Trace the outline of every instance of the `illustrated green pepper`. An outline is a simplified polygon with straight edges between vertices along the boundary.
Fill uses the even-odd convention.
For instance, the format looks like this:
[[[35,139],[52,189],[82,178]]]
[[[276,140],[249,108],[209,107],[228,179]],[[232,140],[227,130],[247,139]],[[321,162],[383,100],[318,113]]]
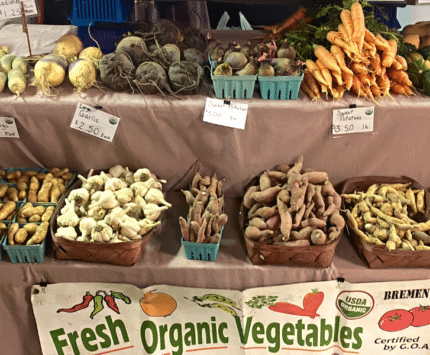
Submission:
[[[127,296],[120,292],[114,291],[109,291],[111,292],[111,296],[117,299],[123,300],[126,304],[130,304],[131,302],[130,298]]]
[[[104,291],[97,291],[95,296],[94,297],[94,308],[90,316],[91,319],[93,319],[95,315],[102,311],[104,307],[103,302],[103,296],[99,294]]]

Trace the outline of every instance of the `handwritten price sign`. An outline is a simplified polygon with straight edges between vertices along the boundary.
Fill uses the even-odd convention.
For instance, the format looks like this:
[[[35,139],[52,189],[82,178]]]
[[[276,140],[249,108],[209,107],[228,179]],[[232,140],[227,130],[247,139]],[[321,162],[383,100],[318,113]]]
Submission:
[[[337,135],[353,133],[373,132],[374,118],[374,107],[361,107],[359,108],[354,108],[333,110],[332,134]]]
[[[206,122],[229,127],[241,129],[245,129],[246,120],[248,108],[248,104],[237,103],[230,101],[226,100],[216,99],[207,98],[204,114],[203,121]]]
[[[107,141],[112,142],[121,118],[116,117],[104,112],[98,110],[82,103],[78,103],[77,108],[73,117],[70,127],[74,129],[93,136]]]
[[[37,15],[37,8],[35,2],[35,0],[0,0],[0,20],[6,19],[17,18],[21,17],[21,1],[24,3],[25,14],[28,18],[28,16]]]
[[[19,138],[19,136],[15,120],[13,118],[7,117],[0,117],[0,137],[11,138]]]

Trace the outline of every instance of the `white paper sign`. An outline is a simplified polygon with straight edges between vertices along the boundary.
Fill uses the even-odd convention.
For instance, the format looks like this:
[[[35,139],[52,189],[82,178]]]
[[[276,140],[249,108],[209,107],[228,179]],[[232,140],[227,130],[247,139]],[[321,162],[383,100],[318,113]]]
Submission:
[[[112,142],[119,124],[120,118],[98,110],[92,107],[82,103],[78,103],[77,108],[73,117],[70,127],[77,130],[101,139]]]
[[[341,109],[333,110],[333,115],[332,134],[337,135],[353,133],[372,132],[374,123],[374,107],[361,107],[355,108]]]
[[[15,138],[19,138],[19,136],[15,120],[13,118],[7,117],[0,117],[0,137]]]
[[[245,129],[248,108],[248,104],[237,103],[230,100],[226,100],[218,99],[207,98],[203,120],[205,122],[211,123],[224,126],[241,129]]]
[[[35,0],[0,0],[0,20],[5,19],[17,18],[21,17],[21,1],[24,3],[24,7],[26,16],[37,15],[37,8],[35,2]]]

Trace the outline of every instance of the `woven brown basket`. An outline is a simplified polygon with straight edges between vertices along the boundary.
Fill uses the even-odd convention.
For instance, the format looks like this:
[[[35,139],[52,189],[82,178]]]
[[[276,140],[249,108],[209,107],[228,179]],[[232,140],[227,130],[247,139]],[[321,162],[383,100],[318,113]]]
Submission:
[[[242,202],[240,210],[240,223],[242,234],[243,234],[248,255],[251,261],[255,265],[276,265],[299,266],[305,266],[319,268],[325,268],[331,265],[335,252],[337,246],[341,238],[342,234],[329,244],[321,245],[315,245],[304,247],[292,247],[277,245],[272,245],[261,242],[256,242],[251,240],[245,236],[245,221],[248,211]]]
[[[352,238],[361,256],[371,269],[388,268],[413,268],[430,267],[430,251],[395,250],[390,251],[382,245],[371,245],[366,243],[355,233],[351,234],[351,230],[347,228],[350,238]],[[366,177],[357,177],[346,180],[342,189],[342,194],[347,194],[360,191],[366,191],[372,184],[381,184],[410,183],[412,188],[417,189],[424,189],[418,182],[408,177],[364,176]],[[425,194],[426,214],[414,217],[413,219],[421,222],[429,219],[430,211],[430,194],[425,190]]]
[[[55,254],[58,259],[81,260],[92,262],[105,263],[124,266],[131,266],[135,264],[139,258],[143,250],[150,240],[156,229],[154,228],[139,240],[129,242],[113,243],[98,243],[73,241],[55,236],[56,229],[56,221],[61,209],[65,203],[65,199],[71,191],[80,187],[82,183],[80,180],[74,183],[69,190],[60,200],[53,214],[50,224],[50,229],[52,237]],[[159,218],[161,220],[162,213]]]

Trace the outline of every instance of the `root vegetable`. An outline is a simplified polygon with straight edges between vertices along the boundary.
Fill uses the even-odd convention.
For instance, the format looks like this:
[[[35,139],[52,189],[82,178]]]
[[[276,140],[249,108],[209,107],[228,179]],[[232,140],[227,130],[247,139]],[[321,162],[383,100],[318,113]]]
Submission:
[[[26,229],[22,228],[21,228],[15,233],[14,238],[16,244],[24,244],[28,236],[28,233]]]
[[[27,241],[26,245],[33,245],[40,244],[45,238],[46,237],[49,225],[49,222],[43,222],[37,229],[33,236]]]
[[[273,231],[268,229],[266,230],[261,230],[256,227],[252,226],[248,226],[245,230],[245,236],[252,240],[259,240],[260,238],[264,238],[274,233],[273,232]]]
[[[144,62],[137,68],[136,73],[136,78],[134,82],[139,88],[143,92],[149,94],[154,94],[158,92],[162,93],[163,89],[172,94],[173,93],[168,83],[167,74],[163,67],[159,64],[155,62]]]
[[[151,32],[154,36],[155,41],[161,46],[162,46],[168,43],[175,44],[179,44],[181,39],[181,32],[177,26],[172,22],[168,20],[164,19],[158,19],[154,24]]]
[[[58,55],[54,54],[48,54],[41,59],[35,64],[34,71],[34,76],[35,78],[31,85],[39,88],[45,95],[50,96],[51,94],[51,88],[58,86],[63,82],[66,76],[66,72],[68,64],[66,60],[62,57]]]
[[[17,69],[12,69],[7,73],[8,80],[7,82],[9,90],[13,93],[18,96],[24,92],[27,86],[27,82],[25,74],[21,71]]]
[[[275,199],[278,194],[282,189],[280,186],[276,186],[265,189],[264,191],[257,191],[251,194],[250,198],[256,202],[259,203],[269,203]]]
[[[267,219],[276,214],[277,212],[277,208],[275,207],[269,207],[265,206],[265,207],[258,208],[252,215],[248,215],[248,218],[253,218],[257,216]]]
[[[315,47],[314,52],[315,56],[323,63],[325,67],[332,71],[334,73],[341,75],[341,71],[335,59],[329,51],[324,47],[320,45],[319,45]]]
[[[95,84],[96,80],[96,69],[92,63],[92,62],[88,61],[84,59],[77,59],[71,63],[68,69],[68,77],[70,81],[75,88],[78,93],[91,87]]]
[[[382,66],[388,68],[392,65],[394,60],[397,53],[397,43],[394,39],[390,39],[389,41],[388,39],[389,48],[384,51],[382,55]]]
[[[257,227],[257,228],[262,230],[264,229],[268,229],[268,227],[266,223],[262,218],[258,217],[255,217],[251,219],[248,224],[250,225],[248,226],[253,226]]]
[[[313,244],[318,245],[326,244],[327,240],[327,235],[320,229],[316,229],[314,230],[313,230],[310,237]]]
[[[0,209],[0,220],[6,220],[6,219],[9,215],[15,211],[16,205],[14,201],[7,201]]]
[[[180,61],[169,66],[168,72],[168,76],[172,89],[175,90],[175,93],[179,93],[187,95],[193,95],[198,93],[200,89],[203,79],[204,72],[202,67],[198,64],[194,62],[186,61]]]
[[[79,54],[78,58],[87,60],[93,64],[96,69],[100,68],[99,67],[99,62],[103,55],[103,54],[100,48],[92,46],[83,49]]]
[[[105,55],[100,59],[99,63],[100,73],[100,77],[103,83],[110,88],[116,91],[123,91],[128,88],[132,87],[132,82],[134,78],[134,73],[136,68],[128,54],[122,52],[117,53],[112,53]]]
[[[292,218],[289,210],[286,204],[279,199],[277,199],[277,205],[280,217],[280,229],[281,232],[285,237],[287,241],[289,238],[292,226]]]
[[[52,53],[63,57],[70,63],[76,59],[83,48],[83,43],[77,35],[71,34],[65,34],[58,39],[56,43],[54,49]]]
[[[16,233],[19,229],[19,224],[17,223],[12,223],[9,227],[7,233],[8,245],[15,245],[15,242],[14,237]]]

